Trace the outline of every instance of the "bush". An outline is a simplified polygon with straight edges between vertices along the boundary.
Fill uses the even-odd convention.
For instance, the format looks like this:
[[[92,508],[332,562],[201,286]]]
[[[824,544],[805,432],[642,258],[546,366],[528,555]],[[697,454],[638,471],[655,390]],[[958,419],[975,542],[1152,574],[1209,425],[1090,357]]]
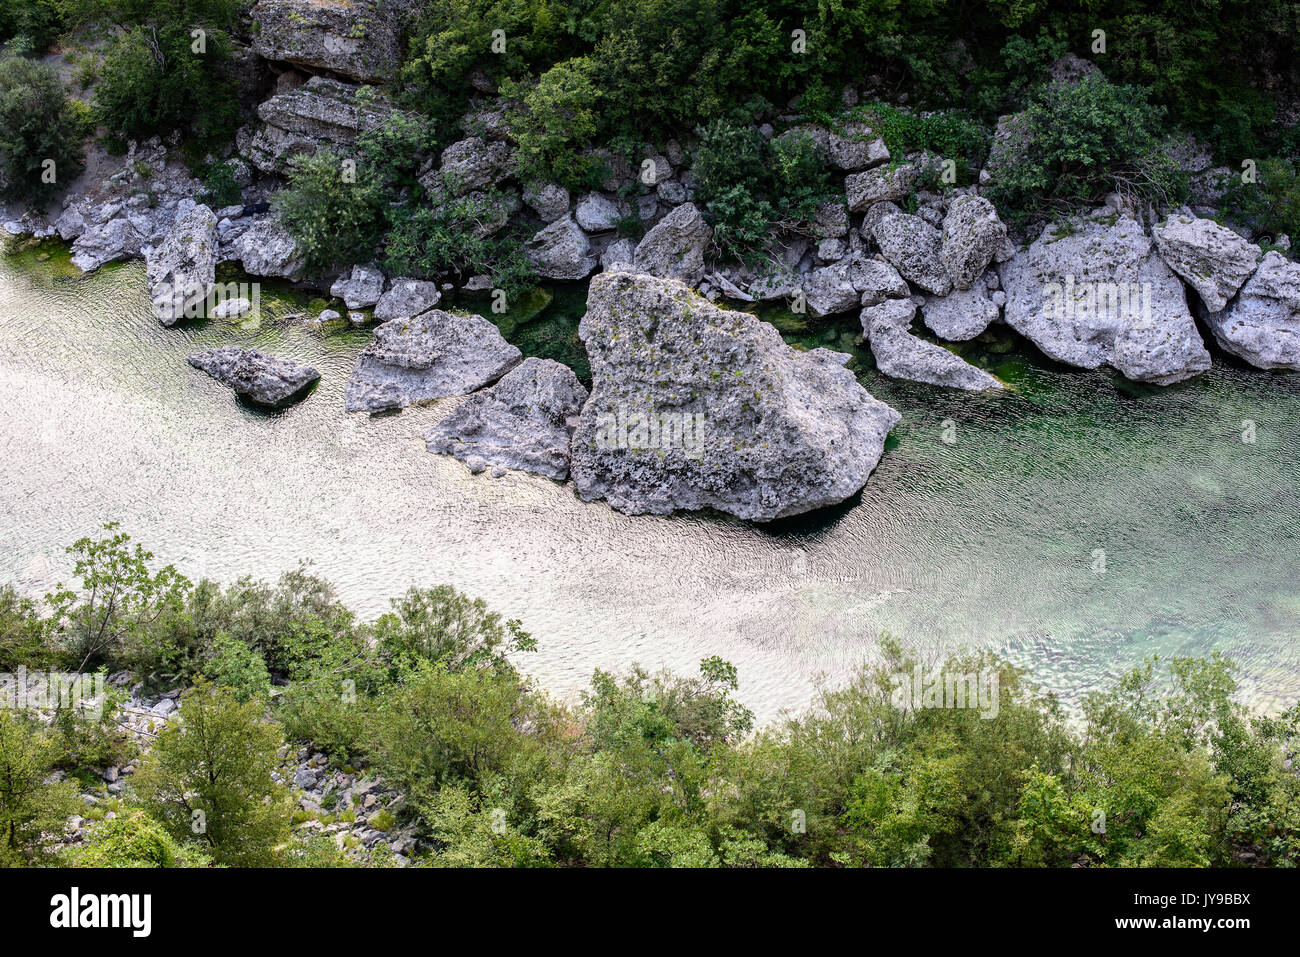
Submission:
[[[12,585],[2,585],[0,589],[0,671],[12,672],[22,667],[32,670],[45,669],[54,663],[54,656],[49,648],[45,621],[40,615],[37,603],[26,597],[18,594]]]
[[[511,112],[511,126],[516,137],[521,178],[554,181],[574,190],[591,185],[596,169],[595,160],[580,151],[591,143],[598,129],[598,111],[603,96],[594,79],[595,65],[591,58],[579,57],[556,65],[542,75],[535,85],[526,83],[507,83],[502,85],[502,95],[517,99],[517,104]]]
[[[1114,190],[1164,207],[1179,202],[1186,191],[1185,178],[1161,146],[1160,123],[1164,110],[1149,103],[1146,93],[1138,88],[1113,85],[1101,77],[1091,77],[1074,86],[1045,87],[1024,113],[1017,134],[1015,156],[999,162],[989,197],[1010,219],[1020,221],[1096,203]]]
[[[289,837],[290,798],[287,790],[270,777],[278,763],[283,740],[278,726],[264,718],[264,704],[254,700],[242,704],[228,688],[215,688],[202,679],[181,698],[181,720],[166,725],[133,777],[132,792],[177,841],[197,840],[218,863],[236,866],[258,866],[277,862],[277,847]]]
[[[97,121],[108,128],[112,138],[141,139],[179,129],[187,130],[200,144],[230,140],[237,125],[237,101],[228,68],[230,49],[228,37],[221,29],[207,30],[204,52],[195,52],[190,25],[171,24],[159,26],[138,26],[117,37],[110,46],[102,65],[94,102]]]
[[[40,854],[40,839],[43,832],[57,833],[62,831],[65,818],[70,815],[78,804],[76,788],[71,782],[46,782],[62,755],[62,749],[54,736],[9,708],[1,708],[0,713],[0,866],[11,866]]]
[[[369,260],[384,232],[384,196],[382,183],[358,169],[355,177],[348,176],[341,157],[327,149],[313,154],[301,154],[291,159],[288,186],[276,193],[273,202],[283,225],[297,238],[310,268],[324,269]]]
[[[116,818],[90,825],[84,842],[71,848],[67,854],[68,863],[78,867],[103,868],[152,868],[209,867],[212,859],[187,842],[178,842],[156,821],[139,809],[118,814]]]
[[[214,162],[207,167],[203,179],[205,192],[203,200],[212,207],[218,209],[240,203],[242,196],[242,191],[235,178],[231,164],[224,162]]]
[[[84,168],[81,145],[85,134],[84,126],[73,111],[55,71],[46,65],[18,57],[0,58],[0,198],[30,200],[43,205],[76,178]]]
[[[1286,234],[1294,241],[1300,238],[1300,161],[1284,157],[1275,156],[1261,159],[1258,165],[1256,183],[1243,183],[1237,177],[1225,197],[1225,205],[1235,218],[1251,224],[1260,231],[1274,235]]]

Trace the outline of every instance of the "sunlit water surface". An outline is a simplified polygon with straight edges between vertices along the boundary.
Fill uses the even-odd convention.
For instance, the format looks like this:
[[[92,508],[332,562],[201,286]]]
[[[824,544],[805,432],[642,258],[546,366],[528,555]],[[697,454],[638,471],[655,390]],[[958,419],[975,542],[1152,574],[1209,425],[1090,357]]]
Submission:
[[[634,662],[689,671],[706,655],[719,654],[740,666],[742,696],[764,720],[809,702],[820,676],[839,681],[889,633],[935,654],[965,646],[998,648],[1070,702],[1149,655],[1229,653],[1239,662],[1246,700],[1268,710],[1292,703],[1300,692],[1300,377],[1251,370],[1217,353],[1213,372],[1161,390],[1052,365],[1006,333],[988,335],[962,352],[1015,387],[1004,395],[972,395],[885,380],[857,351],[861,382],[905,415],[862,496],[831,511],[763,527],[713,515],[629,517],[577,499],[569,487],[521,474],[471,476],[460,462],[426,453],[419,436],[459,400],[376,418],[343,413],[343,387],[369,332],[323,336],[285,314],[323,305],[265,291],[261,324],[201,323],[164,330],[150,315],[140,264],[116,265],[82,278],[55,246],[0,258],[0,579],[41,594],[70,572],[64,546],[111,519],[194,578],[274,577],[307,557],[361,613],[375,615],[411,584],[451,583],[525,623],[541,646],[520,663],[557,695],[574,695],[595,668],[620,669]],[[225,343],[248,345],[314,365],[323,379],[306,401],[277,415],[254,411],[184,360],[187,353]],[[507,332],[522,349],[582,364],[575,331],[582,291],[560,289],[547,312]],[[793,340],[855,350],[852,324],[800,326],[783,316],[782,331]],[[1254,423],[1254,443],[1242,441],[1245,419]]]

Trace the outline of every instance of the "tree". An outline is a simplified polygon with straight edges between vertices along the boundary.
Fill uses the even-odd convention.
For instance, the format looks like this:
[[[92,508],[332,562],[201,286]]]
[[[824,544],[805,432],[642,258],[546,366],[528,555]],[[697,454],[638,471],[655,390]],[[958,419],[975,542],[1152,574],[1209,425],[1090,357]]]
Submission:
[[[154,555],[138,544],[131,548],[129,535],[116,531],[118,522],[104,524],[104,530],[113,534],[97,541],[83,537],[66,550],[75,557],[74,572],[82,580],[79,592],[60,584],[46,599],[52,612],[51,624],[64,658],[77,673],[113,661],[126,652],[132,655],[137,663],[150,661],[150,642],[164,617],[180,608],[190,583],[169,564],[154,573],[148,566]]]
[[[84,125],[74,112],[55,70],[44,64],[19,57],[4,57],[0,62],[0,198],[32,200],[39,204],[47,202],[76,178],[84,168],[82,142],[85,135]]]
[[[133,779],[134,794],[178,841],[195,840],[206,847],[216,862],[236,866],[256,866],[276,863],[278,847],[288,839],[291,806],[287,789],[272,779],[283,742],[279,726],[265,717],[263,704],[253,699],[242,704],[230,689],[216,687],[201,679],[181,697],[181,720],[168,725],[161,733]]]
[[[37,852],[39,839],[43,832],[61,832],[65,819],[77,807],[77,790],[71,782],[47,782],[63,752],[54,736],[9,709],[0,709],[0,865],[15,864]]]
[[[321,269],[370,259],[382,234],[384,225],[384,189],[379,177],[370,175],[363,169],[356,170],[355,178],[346,174],[342,157],[327,149],[313,154],[299,154],[290,161],[289,185],[275,194],[273,201],[282,223],[298,239],[309,267]]]

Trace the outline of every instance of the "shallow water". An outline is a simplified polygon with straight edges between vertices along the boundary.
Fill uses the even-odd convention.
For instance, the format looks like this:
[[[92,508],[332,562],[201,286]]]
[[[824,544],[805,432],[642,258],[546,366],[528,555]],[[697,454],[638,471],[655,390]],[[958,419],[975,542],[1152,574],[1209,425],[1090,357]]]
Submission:
[[[140,264],[116,265],[82,278],[55,247],[45,262],[31,252],[0,259],[0,578],[41,593],[69,572],[63,547],[110,519],[192,577],[274,576],[308,556],[354,608],[373,615],[410,584],[451,583],[523,622],[541,643],[521,664],[558,694],[583,688],[593,670],[639,663],[691,671],[704,655],[719,654],[740,666],[742,696],[765,719],[809,701],[819,672],[834,680],[872,653],[882,631],[936,653],[958,647],[1000,648],[1069,702],[1148,655],[1229,653],[1240,663],[1246,700],[1269,710],[1296,701],[1300,683],[1300,378],[1248,369],[1218,353],[1212,373],[1161,390],[1053,365],[1004,332],[962,352],[1014,387],[1008,394],[976,396],[887,380],[858,352],[859,375],[869,390],[905,414],[863,494],[833,510],[760,528],[720,516],[630,517],[577,500],[570,488],[526,475],[471,476],[459,462],[425,453],[420,435],[459,400],[374,419],[342,412],[343,387],[368,333],[319,334],[283,315],[307,306],[264,289],[261,325],[209,322],[163,330],[151,316]],[[184,360],[189,352],[223,343],[246,344],[315,365],[323,379],[306,401],[277,415],[253,411]],[[573,328],[581,291],[560,288],[550,309],[508,332],[521,349],[581,363]],[[856,340],[852,324],[794,324],[776,316],[790,338],[844,348]],[[1255,443],[1242,442],[1243,419],[1255,422]]]

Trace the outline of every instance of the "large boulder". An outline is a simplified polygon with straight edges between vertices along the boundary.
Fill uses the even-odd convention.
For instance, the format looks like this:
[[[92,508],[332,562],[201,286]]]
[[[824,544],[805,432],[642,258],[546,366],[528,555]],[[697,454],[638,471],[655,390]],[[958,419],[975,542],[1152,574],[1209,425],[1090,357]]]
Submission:
[[[1261,249],[1231,230],[1211,220],[1183,214],[1172,216],[1153,229],[1157,248],[1166,264],[1197,291],[1209,312],[1221,312],[1255,270],[1261,255]]]
[[[451,144],[442,151],[439,168],[421,179],[422,185],[435,197],[445,188],[457,197],[478,190],[487,190],[514,175],[512,152],[508,144],[500,141],[487,141],[475,135]]]
[[[447,312],[435,309],[411,318],[395,318],[376,327],[374,339],[361,353],[345,391],[346,411],[381,412],[447,396],[467,394],[494,382],[521,360],[522,352],[504,340],[496,326],[480,316]]]
[[[885,257],[905,279],[929,293],[940,296],[948,294],[952,287],[952,281],[941,259],[942,235],[939,230],[918,216],[900,213],[879,219],[872,227],[872,234]]]
[[[1091,369],[1108,364],[1129,379],[1160,384],[1178,382],[1208,369],[1212,363],[1189,311],[1183,285],[1158,256],[1140,224],[1107,208],[1102,214],[1083,218],[1065,226],[1048,225],[1034,242],[998,267],[1001,284],[1006,294],[1005,321],[1050,357],[1070,365]]]
[[[593,386],[573,438],[571,474],[581,499],[605,499],[616,509],[633,514],[712,508],[750,520],[766,521],[842,502],[862,488],[881,456],[886,435],[899,419],[898,413],[870,396],[843,365],[849,357],[823,349],[801,352],[788,346],[773,327],[746,313],[720,309],[679,281],[625,272],[606,272],[594,278],[579,333],[590,356]]]
[[[396,278],[391,281],[390,288],[379,299],[374,308],[374,318],[381,322],[399,318],[408,318],[422,313],[436,306],[442,297],[437,283],[409,278]]]
[[[913,163],[904,163],[894,167],[881,167],[847,176],[845,182],[848,205],[851,212],[859,214],[878,202],[891,202],[906,197],[913,189],[920,175],[921,169]]]
[[[319,378],[319,374],[314,368],[288,360],[268,355],[253,349],[245,349],[233,346],[222,347],[190,355],[187,362],[229,387],[251,402],[271,407],[282,406],[301,396],[309,386]]]
[[[170,326],[185,316],[188,304],[192,311],[194,303],[205,300],[214,279],[218,256],[217,218],[209,207],[185,201],[166,239],[157,248],[151,247],[146,252],[146,280],[156,316],[164,326]]]
[[[524,187],[522,198],[524,203],[545,223],[551,223],[565,215],[569,211],[570,197],[568,190],[562,185],[552,182],[531,182]]]
[[[575,209],[575,220],[584,230],[590,232],[605,232],[616,228],[619,222],[628,212],[627,208],[604,194],[597,192],[590,192],[580,199]]]
[[[1208,313],[1207,322],[1216,340],[1223,349],[1260,368],[1300,371],[1300,264],[1288,260],[1276,251],[1270,251],[1226,309]]]
[[[429,452],[452,455],[464,462],[476,456],[487,465],[519,470],[562,481],[569,476],[570,444],[574,424],[588,393],[569,368],[553,360],[528,357],[492,386],[471,396],[424,436]]]
[[[571,215],[566,215],[540,230],[526,245],[526,252],[536,274],[543,278],[558,280],[582,280],[596,270],[598,263],[591,253],[590,240]]]
[[[392,79],[401,62],[401,36],[404,24],[404,4],[373,0],[348,0],[341,2],[326,0],[258,0],[250,14],[257,27],[253,35],[253,50],[266,60],[286,62],[315,71],[326,71],[371,83]]]
[[[869,124],[859,121],[846,123],[842,128],[830,132],[827,145],[827,158],[833,167],[846,171],[862,170],[890,161],[890,154],[883,140],[876,135]]]
[[[295,238],[274,217],[268,216],[259,219],[235,240],[225,258],[240,262],[244,272],[257,277],[295,279],[301,275],[305,266],[305,257]]]
[[[954,198],[950,203],[943,224],[940,257],[957,290],[969,289],[983,273],[1007,239],[1007,231],[992,203],[980,196],[965,195]]]
[[[259,105],[257,111],[263,125],[251,136],[242,130],[238,138],[240,153],[262,172],[283,175],[288,171],[290,159],[297,154],[329,149],[346,153],[354,146],[359,136],[384,124],[395,112],[387,98],[377,94],[358,96],[360,87],[325,77],[312,77],[303,85],[270,98]]]
[[[126,217],[114,217],[104,222],[91,225],[79,234],[71,246],[71,262],[84,272],[92,272],[109,262],[139,255],[144,240],[138,230]]]
[[[916,312],[916,305],[909,300],[896,299],[863,308],[860,318],[864,334],[870,345],[879,371],[888,376],[934,385],[977,391],[1002,388],[1001,383],[991,375],[973,366],[943,347],[919,338],[910,332],[910,326]]]
[[[932,332],[949,341],[963,341],[972,339],[984,332],[999,316],[1000,309],[987,286],[986,280],[982,277],[968,289],[956,290],[945,296],[928,296],[920,307],[924,323]]]
[[[705,272],[704,253],[712,238],[712,230],[694,203],[685,203],[675,209],[648,232],[637,246],[634,262],[637,271],[657,277],[679,279],[690,285],[697,285]]]
[[[343,300],[349,310],[363,309],[376,305],[383,293],[385,280],[381,271],[374,266],[362,265],[354,265],[350,273],[339,277],[330,288],[330,295]]]

